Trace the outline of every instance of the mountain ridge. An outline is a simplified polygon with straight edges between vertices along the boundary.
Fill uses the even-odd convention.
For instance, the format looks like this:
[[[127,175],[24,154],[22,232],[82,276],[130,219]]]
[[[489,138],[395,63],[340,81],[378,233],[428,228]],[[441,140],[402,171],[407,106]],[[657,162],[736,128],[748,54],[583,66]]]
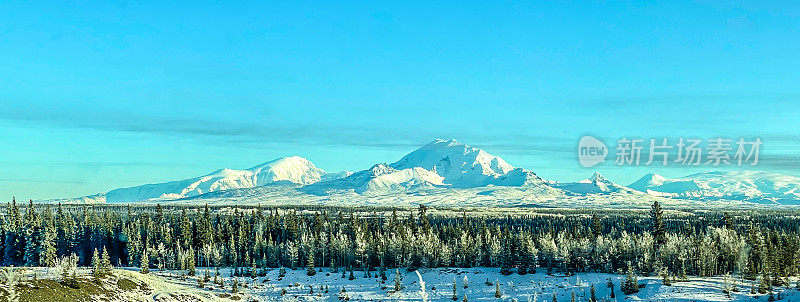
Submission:
[[[412,151],[393,163],[378,163],[365,170],[329,173],[317,167],[310,160],[297,156],[283,157],[242,170],[220,169],[206,175],[174,181],[114,189],[107,192],[83,197],[51,200],[69,202],[117,202],[160,201],[194,199],[204,196],[229,196],[221,192],[269,186],[286,185],[278,191],[288,194],[327,196],[350,194],[387,197],[393,194],[419,194],[432,197],[443,189],[450,194],[462,190],[484,196],[496,196],[498,192],[512,192],[498,188],[517,188],[538,198],[563,198],[567,196],[613,196],[617,199],[649,197],[705,200],[710,198],[740,200],[779,199],[800,200],[800,178],[781,174],[756,171],[702,172],[679,178],[670,179],[654,173],[648,173],[628,186],[622,186],[605,178],[601,173],[595,172],[591,177],[574,182],[557,182],[543,179],[532,171],[515,167],[499,157],[456,140],[437,139]],[[265,190],[250,190],[251,194]],[[291,196],[285,196],[284,200],[291,200]],[[506,196],[519,196],[515,193]]]
[[[206,193],[225,190],[260,186],[284,182],[304,185],[319,182],[327,172],[318,168],[312,163],[306,159],[298,156],[289,156],[280,158],[260,164],[244,170],[220,169],[203,176],[174,181],[123,188],[111,190],[104,194],[105,202],[128,202],[153,199],[174,199],[194,196]]]

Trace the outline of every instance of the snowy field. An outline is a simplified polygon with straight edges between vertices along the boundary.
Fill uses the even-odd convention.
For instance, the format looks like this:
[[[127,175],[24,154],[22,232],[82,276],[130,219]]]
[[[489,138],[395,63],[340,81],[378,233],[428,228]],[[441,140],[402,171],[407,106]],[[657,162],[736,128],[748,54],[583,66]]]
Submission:
[[[736,290],[729,295],[723,292],[725,281],[723,277],[705,278],[693,278],[666,287],[658,277],[638,277],[641,290],[636,294],[624,295],[619,287],[625,276],[599,273],[583,273],[571,276],[549,275],[540,271],[535,274],[502,276],[497,268],[451,268],[423,269],[413,272],[399,269],[402,290],[394,291],[396,270],[387,270],[385,282],[376,271],[366,277],[363,271],[355,271],[352,281],[348,272],[342,277],[341,271],[332,274],[328,268],[317,269],[317,275],[308,276],[305,269],[292,270],[287,268],[285,276],[280,278],[280,269],[270,269],[264,277],[230,277],[231,269],[221,269],[221,279],[225,280],[223,287],[213,283],[214,268],[207,270],[213,279],[200,288],[197,280],[204,275],[205,268],[198,268],[196,277],[181,276],[186,271],[152,271],[148,274],[140,274],[136,268],[116,269],[114,275],[101,283],[107,287],[121,279],[131,280],[138,284],[146,284],[146,290],[116,291],[113,296],[96,296],[89,300],[113,301],[284,301],[453,301],[455,284],[455,300],[461,301],[553,301],[553,295],[558,302],[575,301],[591,301],[591,288],[594,284],[596,301],[770,301],[770,294],[750,295],[751,282],[736,278],[732,278]],[[795,286],[797,278],[791,280],[792,288],[774,288],[772,296],[778,301],[800,301],[800,292]],[[53,269],[35,268],[26,270],[24,279],[30,281],[34,271],[39,279],[59,279]],[[615,298],[611,298],[611,289],[607,286],[609,279],[614,285]],[[238,280],[238,293],[231,292],[234,279]],[[78,273],[88,280],[89,270],[83,269]],[[0,297],[7,289],[3,283],[0,287]],[[21,301],[37,301],[23,295]],[[31,287],[22,282],[19,288]],[[8,301],[3,296],[0,301]]]
[[[394,291],[395,270],[387,270],[387,280],[383,282],[376,272],[372,272],[371,277],[366,278],[363,271],[355,271],[353,280],[349,280],[349,271],[343,279],[341,272],[331,274],[328,268],[322,268],[313,276],[307,276],[305,269],[291,270],[286,268],[286,277],[280,278],[278,269],[271,269],[266,276],[254,279],[239,277],[242,301],[334,301],[342,299],[353,301],[422,301],[425,294],[428,301],[452,301],[454,279],[456,284],[457,300],[464,301],[464,295],[470,301],[553,301],[553,293],[558,301],[571,301],[574,292],[575,301],[590,301],[591,285],[595,286],[597,301],[768,301],[769,295],[750,295],[750,281],[744,282],[740,279],[734,281],[739,292],[731,292],[730,297],[723,292],[724,279],[720,277],[710,278],[692,278],[687,282],[678,282],[670,286],[663,286],[659,277],[639,277],[639,283],[644,286],[638,293],[627,296],[620,291],[620,283],[624,276],[594,273],[583,273],[572,276],[556,275],[551,276],[541,272],[535,274],[502,276],[496,268],[463,268],[420,269],[420,275],[400,269],[402,289],[398,292]],[[155,271],[146,276],[140,275],[138,279],[145,280],[156,288],[155,296],[167,297],[167,293],[189,293],[203,300],[219,300],[221,293],[230,293],[232,279],[229,270],[222,270],[227,286],[223,291],[216,284],[211,284],[204,289],[198,289],[195,277],[180,281],[176,272]],[[784,301],[800,301],[800,291],[794,288],[775,288],[774,298]],[[609,278],[614,284],[616,297],[612,299],[607,285]],[[501,295],[500,299],[495,297],[498,287]],[[426,292],[421,291],[420,276]],[[203,276],[203,269],[198,269],[198,276]],[[127,274],[139,275],[130,270]]]

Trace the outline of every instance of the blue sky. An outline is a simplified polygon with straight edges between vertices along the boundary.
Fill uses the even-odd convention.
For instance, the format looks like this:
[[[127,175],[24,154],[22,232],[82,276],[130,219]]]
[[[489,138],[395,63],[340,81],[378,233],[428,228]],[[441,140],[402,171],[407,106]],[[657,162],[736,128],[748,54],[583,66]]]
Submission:
[[[762,137],[762,162],[758,169],[800,176],[800,5],[791,1],[673,1],[627,2],[618,1],[490,2],[441,1],[437,2],[242,2],[236,3],[71,1],[67,3],[8,1],[0,3],[0,184],[0,199],[36,199],[94,194],[118,187],[193,177],[224,167],[245,168],[282,156],[303,155],[327,171],[360,170],[378,162],[390,162],[435,138],[453,138],[479,147],[546,178],[567,181],[587,177],[595,170],[625,185],[652,170],[673,178],[712,168],[660,167],[620,168],[607,164],[588,169],[580,167],[574,155],[578,138],[588,134],[603,138],[611,146],[618,137]]]

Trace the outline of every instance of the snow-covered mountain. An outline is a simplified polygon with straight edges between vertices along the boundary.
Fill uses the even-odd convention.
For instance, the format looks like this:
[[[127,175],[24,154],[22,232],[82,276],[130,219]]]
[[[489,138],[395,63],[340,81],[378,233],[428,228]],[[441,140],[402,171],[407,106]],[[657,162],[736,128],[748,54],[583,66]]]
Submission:
[[[174,199],[194,196],[210,192],[234,189],[256,187],[276,183],[289,183],[303,185],[319,182],[326,175],[325,171],[316,167],[313,163],[302,157],[293,156],[278,159],[255,166],[245,170],[221,169],[204,176],[177,181],[139,186],[112,190],[104,194],[105,202],[127,202],[154,199]]]
[[[117,189],[101,194],[72,199],[73,201],[126,202],[149,200],[168,200],[183,199],[215,192],[263,186],[278,183],[295,184],[302,193],[323,195],[333,191],[351,191],[357,193],[376,193],[407,192],[411,190],[439,187],[456,188],[476,188],[490,185],[501,186],[529,186],[548,187],[547,183],[531,171],[513,167],[501,158],[454,140],[437,139],[412,152],[393,164],[377,164],[369,169],[353,173],[346,171],[335,173],[326,173],[304,158],[298,157],[288,157],[275,160],[244,170],[223,169],[204,176],[175,181]],[[71,199],[62,199],[58,201],[68,201]]]
[[[714,171],[699,173],[675,179],[669,179],[659,175],[651,173],[646,175],[629,186],[633,189],[653,195],[691,198],[710,197],[741,200],[746,199],[779,199],[800,200],[800,177],[760,171]]]
[[[576,194],[597,194],[620,193],[625,193],[636,194],[637,192],[632,189],[615,183],[602,176],[599,172],[595,172],[590,178],[584,179],[577,182],[567,183],[554,183],[553,186]]]
[[[400,170],[418,167],[434,172],[443,178],[443,183],[457,188],[469,188],[490,185],[519,186],[524,185],[540,185],[544,182],[533,172],[514,167],[499,157],[490,154],[482,150],[459,142],[453,139],[449,140],[437,139],[410,153],[391,165],[391,167]]]
[[[443,186],[443,178],[435,173],[419,167],[415,167],[399,170],[391,167],[386,164],[381,163],[375,165],[369,169],[354,173],[346,177],[317,183],[306,187],[301,190],[315,194],[323,194],[331,190],[347,190],[352,189],[355,193],[376,192],[397,192],[426,187]]]
[[[320,181],[328,181],[347,177],[353,174],[353,172],[347,171],[340,171],[342,172],[327,173],[323,174],[323,175]]]
[[[380,204],[397,202],[458,204],[460,199],[464,204],[487,205],[518,205],[527,206],[533,203],[555,203],[566,200],[590,203],[603,199],[614,205],[630,205],[633,201],[647,203],[654,199],[694,203],[715,200],[739,201],[753,203],[800,204],[800,177],[755,171],[705,172],[671,180],[651,172],[627,187],[610,181],[597,172],[589,178],[574,182],[560,182],[544,180],[531,171],[514,167],[501,158],[457,141],[437,139],[408,154],[393,164],[377,164],[366,170],[351,172],[326,173],[304,158],[295,156],[277,159],[245,170],[222,169],[204,176],[169,182],[117,189],[104,193],[76,198],[49,200],[53,202],[106,202],[214,200],[255,200],[262,202],[353,201],[360,200],[370,204]]]
[[[703,192],[706,188],[700,183],[694,180],[688,179],[668,179],[658,174],[653,173],[649,173],[628,186],[629,187],[635,190],[653,195],[662,196],[672,196],[677,197],[684,196],[688,196],[692,197],[697,196],[702,196]]]

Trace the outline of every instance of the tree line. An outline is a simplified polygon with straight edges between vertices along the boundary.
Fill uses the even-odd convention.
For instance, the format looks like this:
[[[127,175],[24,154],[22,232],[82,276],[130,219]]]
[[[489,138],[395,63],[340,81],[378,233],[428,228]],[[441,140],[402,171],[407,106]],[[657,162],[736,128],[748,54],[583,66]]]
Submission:
[[[143,271],[151,269],[174,269],[194,271],[194,267],[235,267],[237,273],[255,273],[261,269],[281,267],[312,269],[316,267],[365,271],[400,267],[412,270],[422,267],[499,267],[504,274],[524,274],[541,270],[553,273],[599,272],[662,275],[667,280],[682,280],[689,275],[706,276],[739,274],[765,287],[787,285],[787,277],[800,274],[800,243],[798,217],[795,212],[738,212],[736,216],[721,212],[664,211],[656,201],[649,211],[533,211],[529,214],[500,216],[471,211],[452,215],[431,214],[428,207],[393,209],[384,207],[385,212],[345,207],[224,207],[163,205],[147,206],[35,205],[31,202],[21,207],[13,200],[5,208],[0,231],[0,249],[3,266],[55,266],[62,257],[75,255],[79,266],[91,266],[93,254],[99,251],[112,265],[141,267]]]

